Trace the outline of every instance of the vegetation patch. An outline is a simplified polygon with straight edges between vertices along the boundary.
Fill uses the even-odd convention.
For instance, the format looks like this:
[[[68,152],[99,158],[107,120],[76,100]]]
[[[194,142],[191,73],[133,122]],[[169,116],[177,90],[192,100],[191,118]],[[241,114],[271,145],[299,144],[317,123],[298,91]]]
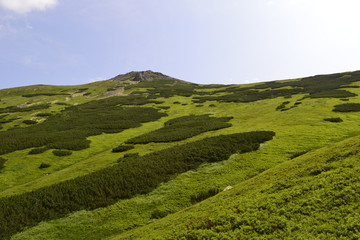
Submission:
[[[197,195],[192,195],[190,198],[191,203],[194,204],[195,204],[202,201],[219,193],[221,191],[217,188],[212,188],[206,191],[203,191],[199,193],[195,194]]]
[[[18,118],[14,118],[10,119],[0,119],[0,124],[9,123],[17,119]]]
[[[308,96],[311,98],[344,98],[353,97],[357,96],[357,94],[349,92],[345,90],[338,90],[334,89],[336,90],[321,91],[323,92],[313,93],[312,93]]]
[[[68,156],[72,155],[72,152],[67,150],[54,150],[52,153],[56,156],[60,156],[60,157],[64,156]]]
[[[112,97],[66,108],[61,113],[49,117],[43,122],[39,124],[25,128],[19,128],[6,131],[0,133],[0,154],[3,154],[28,148],[46,146],[49,148],[73,150],[80,150],[89,147],[90,141],[85,138],[104,133],[117,133],[129,128],[139,127],[142,123],[156,120],[166,115],[153,108],[137,107],[121,107],[120,105],[129,103],[134,98]],[[140,99],[138,103],[144,104],[148,101]]]
[[[324,121],[333,122],[337,123],[342,122],[344,121],[342,119],[338,117],[339,118],[325,118]]]
[[[196,84],[188,83],[173,79],[155,79],[152,81],[144,81],[140,82],[137,84],[126,86],[125,89],[130,90],[128,89],[141,88],[147,88],[146,92],[153,96],[162,97],[167,98],[175,96],[181,96],[188,97],[192,96],[195,92]]]
[[[29,107],[24,107],[12,106],[4,108],[0,108],[0,113],[5,113],[22,112],[27,112],[37,110],[50,108],[50,104],[36,104],[38,105],[27,106]]]
[[[2,157],[0,157],[0,172],[5,166],[4,165],[7,160],[8,159],[6,159]]]
[[[276,107],[276,110],[282,110],[286,108],[286,106],[291,102],[288,101],[286,101],[280,104],[280,105]]]
[[[67,93],[35,93],[33,94],[26,94],[22,95],[22,97],[31,98],[31,97],[42,96],[52,96],[67,95],[71,95]]]
[[[302,151],[296,152],[291,154],[290,159],[293,159],[303,155],[307,153],[308,152],[310,151],[307,150]]]
[[[33,125],[39,123],[37,121],[31,120],[24,120],[23,123],[29,125]]]
[[[171,213],[172,212],[170,212],[166,210],[163,210],[158,209],[154,210],[151,214],[150,220],[151,219],[160,219],[165,217]]]
[[[343,79],[342,74],[319,75],[298,80],[283,82],[279,82],[275,81],[262,83],[251,87],[243,87],[233,86],[211,92],[206,96],[202,96],[194,97],[194,103],[201,103],[207,101],[234,102],[251,102],[279,97],[290,97],[296,94],[308,94],[307,97],[314,98],[344,98],[357,96],[358,95],[345,90],[340,90],[338,89],[352,83],[360,81],[360,71],[353,72],[353,74],[349,77]],[[218,96],[212,96],[218,93],[226,93],[226,95]]]
[[[157,108],[166,110],[170,109],[170,106],[157,106]]]
[[[139,157],[139,153],[127,153],[125,154],[124,154],[123,158],[118,159],[117,163],[118,161],[118,163],[122,161],[123,159],[128,158],[135,158]]]
[[[204,132],[230,127],[232,125],[228,121],[233,118],[229,117],[223,117],[221,118],[211,117],[208,115],[191,115],[168,120],[170,121],[165,122],[164,127],[159,129],[139,136],[128,140],[127,143],[136,144],[144,144],[152,142],[168,142],[177,141],[189,138],[197,135]]]
[[[51,165],[46,163],[41,163],[39,167],[37,168],[42,169],[51,167]]]
[[[39,113],[35,115],[38,117],[48,117],[53,115],[50,113]]]
[[[251,132],[217,136],[177,146],[152,153],[134,159],[124,160],[115,165],[87,175],[29,192],[0,199],[0,239],[6,239],[27,227],[33,226],[42,221],[59,218],[72,212],[84,209],[93,209],[110,205],[119,199],[130,198],[138,194],[145,194],[156,188],[160,183],[168,181],[175,175],[196,168],[201,164],[207,162],[215,162],[228,159],[233,154],[239,152],[247,152],[257,150],[261,143],[272,139],[275,133],[268,131]]]
[[[58,105],[63,106],[70,106],[71,104],[63,102],[57,102],[54,104]]]
[[[347,104],[342,104],[334,106],[334,107],[333,111],[336,112],[359,112],[360,110],[360,104],[358,103],[345,103]]]
[[[77,91],[77,93],[80,93],[85,91],[89,89],[90,88],[79,88]]]
[[[134,145],[130,144],[121,144],[123,145],[119,145],[118,147],[112,149],[112,152],[116,153],[121,152],[127,151],[133,149],[134,147]]]
[[[43,153],[48,150],[50,149],[46,147],[41,147],[43,148],[35,148],[30,150],[28,154],[31,155],[39,154]]]

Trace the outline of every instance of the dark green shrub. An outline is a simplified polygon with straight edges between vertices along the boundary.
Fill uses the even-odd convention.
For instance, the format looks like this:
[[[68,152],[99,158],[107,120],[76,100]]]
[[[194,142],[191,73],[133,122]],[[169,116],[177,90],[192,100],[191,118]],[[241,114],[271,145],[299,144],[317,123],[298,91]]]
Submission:
[[[202,103],[206,102],[206,99],[208,98],[205,97],[201,99],[193,99],[192,102],[195,103]]]
[[[139,153],[126,153],[128,154],[124,154],[123,158],[130,158],[139,157]]]
[[[68,137],[63,137],[63,139],[56,141],[51,142],[46,145],[47,148],[58,149],[64,149],[76,151],[88,148],[90,145],[90,140],[86,139],[72,138],[69,137],[74,135],[72,134]]]
[[[134,148],[134,145],[130,144],[122,144],[124,145],[120,145],[117,147],[112,149],[112,153],[113,151],[114,153],[127,151]]]
[[[68,156],[72,155],[72,152],[71,151],[63,150],[54,150],[52,153],[56,156]]]
[[[322,166],[324,167],[320,167],[317,169],[312,170],[309,174],[311,176],[315,176],[320,174],[324,172],[330,171],[330,170],[334,169],[334,167],[328,166]]]
[[[286,101],[280,104],[280,105],[276,107],[276,110],[279,110],[284,111],[285,107],[286,109],[286,105],[287,105],[291,102],[288,101]]]
[[[173,104],[182,104],[178,101],[174,101],[176,102],[173,102]]]
[[[50,113],[40,113],[35,116],[40,117],[48,117],[53,115]]]
[[[214,104],[210,104],[209,107],[216,107],[216,105]]]
[[[329,122],[333,122],[338,123],[338,122],[342,122],[344,121],[340,118],[325,118],[324,120]]]
[[[24,120],[23,123],[29,125],[33,125],[39,123],[37,121],[31,120]]]
[[[198,193],[195,195],[191,195],[190,200],[192,204],[194,204],[202,201],[215,195],[219,193],[221,191],[217,188],[213,188],[206,191],[205,191]]]
[[[1,119],[0,122],[0,124],[9,123],[15,120],[16,119]]]
[[[169,142],[182,140],[187,138],[192,137],[204,132],[230,127],[232,125],[228,122],[232,117],[225,117],[219,118],[211,117],[208,115],[191,115],[172,119],[165,123],[163,128],[150,132],[128,140],[126,143],[137,144],[144,144],[152,142]]]
[[[35,93],[33,94],[26,94],[22,95],[22,97],[31,98],[31,97],[42,96],[51,96],[66,95],[71,95],[67,93]]]
[[[31,150],[30,150],[28,154],[32,155],[36,154],[40,154],[48,150],[48,149],[47,147],[43,147],[41,148],[35,148]]]
[[[359,112],[360,110],[360,104],[358,103],[345,103],[347,104],[342,104],[334,106],[334,107],[333,111],[336,112]]]
[[[79,87],[78,92],[83,92],[89,89],[90,88],[80,88]]]
[[[0,113],[5,113],[22,112],[27,112],[37,110],[50,108],[50,104],[36,104],[38,105],[34,105],[26,107],[22,107],[12,106],[4,108],[0,108]]]
[[[201,103],[207,101],[234,102],[251,102],[265,99],[269,99],[278,97],[291,98],[291,95],[307,93],[309,98],[344,98],[357,96],[356,94],[343,90],[337,89],[360,80],[358,74],[354,74],[353,76],[346,78],[341,78],[340,74],[332,74],[328,75],[320,75],[287,82],[275,82],[277,81],[263,83],[250,87],[244,87],[232,86],[225,89],[218,90],[208,93],[208,96],[200,96],[194,97],[193,103]],[[217,93],[228,93],[221,96],[212,96]],[[265,91],[257,91],[261,89]]]
[[[7,159],[0,157],[0,172],[5,166],[4,165],[7,160]]]
[[[200,104],[198,105],[194,106],[196,107],[203,107],[205,105]]]
[[[357,94],[349,92],[345,90],[339,90],[335,89],[333,90],[328,90],[315,93],[312,93],[308,96],[311,98],[344,98],[353,97],[357,96]]]
[[[166,110],[171,108],[169,107],[171,106],[157,106],[157,108]]]
[[[160,219],[165,217],[171,213],[169,211],[156,209],[157,210],[155,210],[151,213],[151,217],[149,218],[154,219]]]
[[[49,168],[51,165],[46,163],[41,163],[39,167],[39,169]]]
[[[59,105],[69,106],[72,105],[64,102],[63,102],[57,102],[54,104]]]

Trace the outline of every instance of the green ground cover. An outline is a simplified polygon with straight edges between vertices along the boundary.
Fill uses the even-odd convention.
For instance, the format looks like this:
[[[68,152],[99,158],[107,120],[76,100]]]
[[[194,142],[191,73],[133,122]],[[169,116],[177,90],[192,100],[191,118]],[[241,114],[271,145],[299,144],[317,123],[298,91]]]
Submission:
[[[151,191],[158,185],[169,180],[172,175],[190,170],[197,167],[202,163],[209,162],[216,162],[226,159],[232,154],[253,151],[259,148],[260,143],[271,140],[274,135],[274,132],[266,132],[262,131],[219,136],[201,140],[191,143],[177,146],[150,154],[137,158],[127,158],[115,165],[85,176],[47,187],[31,192],[0,199],[0,215],[3,219],[0,223],[0,234],[1,238],[6,239],[16,232],[26,227],[31,226],[43,220],[48,220],[61,217],[73,211],[85,209],[92,209],[106,206],[115,202],[115,200],[125,198],[130,198],[138,194],[143,194]],[[65,156],[63,153],[56,156]]]
[[[149,225],[110,239],[358,239],[360,235],[359,214],[358,203],[360,199],[359,157],[360,137],[355,137],[334,145],[307,154],[288,162],[279,165],[253,178],[243,182],[228,191],[219,194],[212,198],[178,213],[173,214]],[[146,232],[146,236],[140,234]]]
[[[0,154],[9,153],[18,150],[34,147],[41,147],[46,145],[49,148],[73,150],[80,150],[89,147],[89,142],[85,137],[102,134],[103,132],[112,133],[120,132],[128,128],[138,127],[142,123],[156,120],[167,115],[163,113],[159,113],[155,108],[133,107],[120,107],[119,104],[127,104],[133,101],[135,105],[148,103],[147,98],[131,97],[113,97],[102,100],[97,100],[67,108],[60,113],[50,117],[42,123],[31,127],[14,129],[15,130],[0,132]],[[28,122],[33,120],[26,120]]]
[[[194,98],[203,97],[225,96],[234,93],[241,95],[241,91],[263,92],[271,97],[271,90],[293,89],[311,89],[316,92],[344,89],[351,93],[359,94],[357,83],[358,73],[332,75],[329,78],[329,87],[320,88],[310,85],[314,79],[319,85],[326,85],[326,76],[312,77],[305,81],[281,81],[248,85],[218,86],[197,86],[192,97],[180,96],[174,93],[162,99],[159,92],[150,97],[158,103],[146,103],[145,107],[155,107],[168,115],[153,122],[142,123],[139,127],[125,130],[119,133],[105,134],[88,137],[90,148],[74,152],[71,156],[59,157],[53,156],[52,150],[33,155],[28,154],[31,149],[26,149],[2,155],[7,160],[0,174],[0,196],[8,196],[24,193],[88,174],[116,164],[117,160],[127,154],[137,153],[141,156],[164,149],[218,135],[260,130],[271,130],[277,133],[275,138],[268,143],[262,145],[258,151],[232,155],[229,160],[212,163],[204,163],[198,168],[178,175],[149,193],[118,201],[112,205],[99,209],[78,211],[56,220],[42,222],[38,225],[14,236],[13,239],[82,239],[129,238],[132,234],[135,238],[141,238],[140,231],[146,231],[150,237],[169,238],[179,237],[190,238],[189,232],[180,227],[176,234],[168,232],[163,222],[172,217],[180,219],[186,215],[176,215],[190,210],[180,211],[193,205],[198,196],[199,202],[189,209],[208,204],[209,200],[216,202],[210,209],[214,210],[214,220],[219,212],[215,206],[226,206],[229,202],[222,205],[222,195],[229,194],[234,202],[239,196],[232,196],[231,191],[237,189],[244,181],[249,182],[261,173],[282,163],[296,161],[312,154],[313,150],[359,134],[358,124],[360,116],[358,112],[333,112],[333,106],[344,104],[343,99],[334,96],[323,98],[311,98],[308,93],[280,96],[275,95],[271,98],[244,103],[240,102],[229,102],[209,101],[198,107],[193,102]],[[162,128],[167,121],[192,114],[199,115],[209,114],[217,118],[233,116],[229,123],[233,126],[212,132],[206,132],[177,142],[136,144],[134,148],[122,153],[112,153],[111,150],[130,139]],[[119,83],[113,80],[91,84],[85,87],[61,87],[67,93],[79,91],[75,89],[88,88],[80,91],[92,93],[87,96],[36,96],[29,99],[18,96],[29,93],[23,89],[13,94],[10,89],[3,95],[4,90],[0,90],[0,107],[16,106],[30,100],[37,104],[41,104],[56,101],[74,105],[83,103],[103,97],[108,88],[117,87]],[[25,119],[42,121],[49,117],[35,117],[44,110],[28,112],[12,113],[2,119],[23,118],[3,124],[5,130],[13,126],[21,123]],[[249,238],[285,237],[287,233],[276,232],[260,234],[253,229]],[[201,236],[202,219],[207,220],[200,215],[199,225],[182,225],[192,228],[194,238]],[[220,229],[224,227],[220,224],[211,229],[205,229],[207,236],[226,237],[225,233],[213,233],[215,228]],[[51,104],[50,108],[45,111],[55,115],[68,106]],[[336,235],[330,233],[317,232],[321,238],[342,238],[354,235]],[[317,233],[304,223],[304,237],[297,232],[299,238],[315,237],[306,229]],[[324,173],[309,164],[309,168],[313,169],[311,177],[318,177]],[[235,188],[223,193],[215,194],[217,190],[221,190],[231,185]],[[284,102],[290,102],[285,106],[286,111],[274,110]],[[323,120],[341,118],[343,122],[336,123]],[[236,221],[249,215],[239,216],[230,212]],[[353,104],[357,102],[357,95],[349,98]],[[41,92],[57,92],[53,89],[41,89]],[[124,92],[137,91],[136,85]],[[138,233],[136,228],[150,224],[148,229],[139,228]],[[291,212],[292,205],[282,205]],[[340,88],[333,88],[336,81],[340,84]],[[39,169],[42,163],[51,166]],[[346,220],[343,225],[351,226],[350,222]],[[171,86],[163,86],[162,93]],[[290,220],[286,227],[295,225]],[[147,92],[146,88],[140,87],[141,92]],[[238,231],[236,236],[246,236]],[[215,193],[214,197],[203,200]],[[347,215],[339,215],[345,219]],[[276,176],[282,177],[277,171]],[[313,158],[315,164],[318,158]],[[255,217],[265,217],[260,214]],[[354,85],[349,88],[346,84]],[[303,86],[290,86],[294,84]],[[269,199],[263,194],[264,199]],[[326,178],[324,182],[330,181]]]

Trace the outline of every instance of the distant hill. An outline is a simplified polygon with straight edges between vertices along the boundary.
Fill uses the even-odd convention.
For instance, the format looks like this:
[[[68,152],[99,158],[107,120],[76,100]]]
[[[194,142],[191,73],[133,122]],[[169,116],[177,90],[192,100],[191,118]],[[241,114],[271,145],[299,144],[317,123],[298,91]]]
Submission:
[[[111,79],[77,86],[34,85],[0,90],[0,239],[359,239],[360,235],[358,203],[360,199],[359,166],[358,162],[360,106],[360,71],[315,76],[298,79],[239,85],[200,85],[173,78],[158,72],[142,71],[119,75]]]

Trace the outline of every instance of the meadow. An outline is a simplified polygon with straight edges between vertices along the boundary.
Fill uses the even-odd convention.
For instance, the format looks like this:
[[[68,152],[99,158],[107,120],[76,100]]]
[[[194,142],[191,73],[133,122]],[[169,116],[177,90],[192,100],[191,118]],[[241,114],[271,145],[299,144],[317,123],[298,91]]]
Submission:
[[[37,86],[0,90],[0,103],[3,109],[11,109],[44,104],[49,104],[49,108],[24,111],[9,110],[0,116],[3,136],[40,129],[53,121],[54,128],[64,120],[73,123],[69,131],[89,132],[73,139],[85,142],[80,148],[71,148],[65,144],[57,146],[50,141],[29,147],[14,147],[3,152],[0,176],[0,201],[6,203],[10,198],[20,200],[7,202],[6,207],[29,198],[25,196],[36,196],[29,204],[48,198],[48,211],[53,212],[45,217],[32,213],[38,220],[19,224],[14,216],[13,227],[0,231],[4,238],[19,239],[242,239],[290,238],[349,239],[358,237],[358,215],[354,214],[359,197],[357,172],[359,167],[356,162],[360,113],[354,111],[359,103],[359,72],[353,72],[282,81],[244,85],[198,85],[175,80],[154,80],[150,82],[139,82],[110,80],[79,86]],[[104,176],[117,169],[128,169],[123,174],[137,176],[141,173],[149,176],[160,166],[165,166],[169,162],[176,164],[168,167],[171,171],[161,176],[144,191],[138,186],[148,186],[144,182],[127,187],[135,191],[121,196],[112,188],[118,188],[121,181],[109,176],[109,183]],[[224,155],[216,153],[219,141],[213,145],[209,139],[260,131],[270,133],[272,140],[249,145],[244,149],[239,148]],[[38,197],[42,191],[71,185],[70,189],[79,187],[85,191],[76,190],[86,201],[75,195],[54,194],[56,201],[46,197]],[[153,162],[166,157],[151,157],[168,152],[171,160],[183,155],[188,160],[200,155],[208,160],[195,161],[192,167],[171,161]],[[114,123],[131,115],[136,123],[126,128],[104,126],[109,122]],[[198,146],[195,151],[186,150],[192,157],[179,152],[182,146]],[[123,96],[109,96],[107,92],[124,87]],[[55,156],[53,150],[71,151],[71,155]],[[7,209],[18,215],[26,212],[14,206]],[[62,210],[66,205],[69,209],[58,215],[55,205]],[[25,125],[24,120],[38,121],[36,125]],[[228,138],[220,141],[235,147]],[[0,141],[10,141],[4,137]]]

